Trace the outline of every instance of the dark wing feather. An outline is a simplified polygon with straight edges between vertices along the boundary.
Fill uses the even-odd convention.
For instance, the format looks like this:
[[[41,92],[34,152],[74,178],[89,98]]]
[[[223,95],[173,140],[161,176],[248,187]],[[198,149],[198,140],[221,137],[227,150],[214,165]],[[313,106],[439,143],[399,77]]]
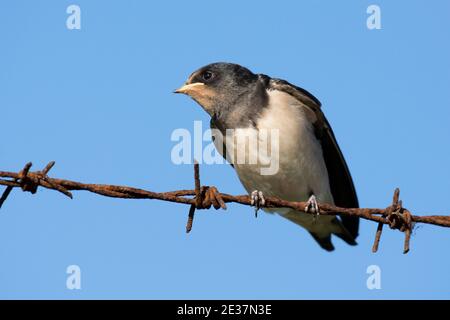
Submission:
[[[324,159],[328,171],[331,190],[333,197],[336,206],[350,208],[358,208],[359,205],[355,188],[348,167],[331,128],[321,109],[321,103],[309,92],[286,81],[278,79],[271,79],[268,84],[268,90],[277,90],[285,92],[293,96],[314,113],[315,122],[314,125],[317,138],[321,141]],[[342,223],[353,237],[356,238],[358,234],[359,224],[359,218],[347,216],[340,216]]]
[[[226,143],[223,141],[223,137],[227,136],[226,135],[226,131],[225,130],[222,126],[220,126],[218,121],[217,121],[213,118],[211,118],[210,123],[210,128],[214,130],[219,130],[221,133],[221,137],[216,137],[213,131],[212,136],[212,141],[215,143],[217,151],[221,154],[223,158],[227,161],[227,154]],[[220,142],[222,144],[222,148],[217,148],[217,147]],[[230,164],[234,169],[234,165],[230,163]],[[215,140],[219,138],[219,142]]]

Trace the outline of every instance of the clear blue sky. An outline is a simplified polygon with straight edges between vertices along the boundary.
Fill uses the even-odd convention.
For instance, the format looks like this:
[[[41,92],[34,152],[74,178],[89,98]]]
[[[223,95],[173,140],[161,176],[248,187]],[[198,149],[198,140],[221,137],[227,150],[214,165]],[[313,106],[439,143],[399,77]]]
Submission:
[[[0,170],[18,171],[29,160],[39,169],[52,159],[57,163],[50,175],[84,182],[122,184],[160,191],[193,187],[191,165],[175,166],[170,159],[172,130],[180,128],[192,129],[195,120],[209,121],[207,116],[191,99],[171,94],[194,69],[214,61],[229,61],[244,65],[255,71],[279,77],[306,88],[319,98],[346,157],[363,207],[387,207],[395,187],[400,187],[405,206],[417,214],[450,213],[449,127],[450,111],[450,6],[448,1],[248,1],[191,1],[3,1],[0,5],[0,116]],[[148,200],[119,200],[78,192],[72,201],[55,192],[40,189],[37,196],[14,191],[0,212],[0,298],[369,298],[450,298],[450,230],[425,225],[415,230],[409,255],[402,255],[403,235],[385,228],[378,254],[370,253],[376,224],[362,220],[358,247],[350,247],[336,239],[334,253],[322,251],[304,230],[279,217],[262,214],[255,220],[252,208],[231,204],[226,212],[204,211],[197,214],[192,234],[184,233],[188,206]],[[202,183],[215,185],[224,192],[243,195],[244,191],[230,165],[201,166]],[[381,6],[382,30],[367,30],[366,9],[371,3]],[[81,6],[81,30],[66,29],[66,8],[73,3]],[[81,267],[81,290],[66,289],[66,267],[73,264]],[[381,290],[366,289],[366,268],[372,264],[381,267]]]

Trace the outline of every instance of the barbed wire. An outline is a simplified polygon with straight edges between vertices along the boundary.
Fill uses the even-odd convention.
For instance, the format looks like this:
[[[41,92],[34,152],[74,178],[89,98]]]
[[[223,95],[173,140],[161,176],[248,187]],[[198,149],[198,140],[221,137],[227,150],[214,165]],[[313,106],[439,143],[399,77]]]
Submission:
[[[32,163],[27,163],[21,171],[15,172],[0,171],[0,185],[7,186],[0,198],[0,209],[14,188],[19,188],[26,192],[36,193],[38,187],[57,191],[72,199],[72,191],[86,191],[108,197],[128,199],[153,199],[190,205],[186,227],[188,234],[192,229],[196,209],[226,209],[226,203],[236,203],[251,206],[251,198],[247,195],[232,195],[219,192],[215,186],[202,186],[200,182],[199,164],[194,162],[194,190],[181,190],[166,192],[155,192],[133,187],[101,184],[91,184],[62,179],[51,178],[47,175],[56,162],[52,161],[42,170],[31,172]],[[402,231],[405,235],[403,252],[407,253],[410,248],[411,232],[415,224],[421,223],[445,227],[450,227],[450,216],[436,215],[412,215],[409,210],[403,207],[402,202],[399,198],[400,191],[397,187],[394,192],[392,204],[385,208],[343,208],[324,203],[319,203],[320,215],[338,215],[355,216],[378,223],[372,252],[377,252],[383,228],[386,223],[391,229]],[[260,207],[271,208],[291,208],[303,212],[307,203],[286,201],[275,197],[265,197],[265,204]]]

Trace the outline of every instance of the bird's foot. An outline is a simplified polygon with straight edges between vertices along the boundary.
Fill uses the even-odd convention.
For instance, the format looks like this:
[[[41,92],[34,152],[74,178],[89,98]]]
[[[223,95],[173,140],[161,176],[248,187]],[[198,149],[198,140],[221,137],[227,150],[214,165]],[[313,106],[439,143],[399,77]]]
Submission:
[[[254,190],[251,194],[250,196],[251,200],[251,205],[255,207],[255,218],[256,216],[257,218],[258,210],[265,205],[265,199],[263,194],[262,191]]]
[[[314,213],[318,216],[320,213],[320,212],[317,200],[315,196],[316,195],[311,195],[307,202],[307,204],[305,207],[305,212],[308,213]]]

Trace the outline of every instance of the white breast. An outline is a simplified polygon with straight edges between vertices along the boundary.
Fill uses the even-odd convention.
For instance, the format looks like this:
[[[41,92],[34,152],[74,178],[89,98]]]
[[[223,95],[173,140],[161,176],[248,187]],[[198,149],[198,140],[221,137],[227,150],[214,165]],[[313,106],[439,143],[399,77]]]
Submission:
[[[233,148],[240,150],[244,147],[237,142],[245,139],[239,139],[239,135],[255,134],[261,143],[260,131],[276,129],[279,134],[279,158],[277,159],[279,167],[278,171],[272,175],[265,175],[261,174],[262,163],[268,164],[266,155],[261,155],[257,148],[246,149],[249,157],[257,153],[259,164],[233,164],[242,183],[248,192],[255,190],[261,190],[265,195],[278,197],[292,201],[306,201],[313,192],[320,201],[332,203],[332,196],[330,190],[327,169],[323,158],[321,146],[314,134],[314,130],[305,108],[301,106],[299,101],[284,92],[274,90],[269,92],[269,105],[263,112],[256,125],[257,129],[251,128],[235,131],[232,141],[227,140],[227,148],[230,152],[234,152]]]

